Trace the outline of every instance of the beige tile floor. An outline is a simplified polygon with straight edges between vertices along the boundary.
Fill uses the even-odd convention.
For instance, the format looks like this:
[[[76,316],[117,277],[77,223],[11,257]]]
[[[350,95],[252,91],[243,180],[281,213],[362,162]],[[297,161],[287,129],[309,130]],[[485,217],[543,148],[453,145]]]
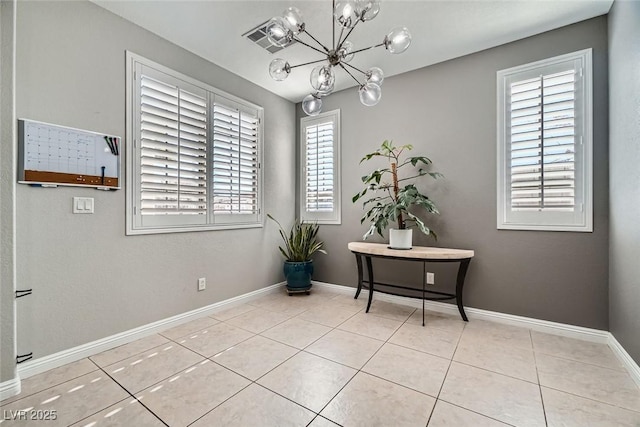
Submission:
[[[371,313],[364,313],[365,299],[355,300],[350,296],[315,288],[310,296],[275,293],[211,315],[24,380],[22,394],[1,402],[0,427],[21,425],[90,427],[115,426],[328,426],[565,426],[640,426],[640,390],[607,346],[479,320],[464,322],[457,317],[427,312],[425,328],[421,326],[422,311],[374,299]],[[56,414],[55,421],[11,420],[21,409],[40,416]]]

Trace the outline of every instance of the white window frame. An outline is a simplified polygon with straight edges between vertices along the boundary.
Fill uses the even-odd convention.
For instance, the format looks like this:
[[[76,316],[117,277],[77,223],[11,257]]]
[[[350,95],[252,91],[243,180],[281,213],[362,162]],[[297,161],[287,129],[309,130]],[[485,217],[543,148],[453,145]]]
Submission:
[[[300,217],[302,221],[313,222],[320,224],[337,225],[341,225],[341,155],[340,157],[341,143],[340,109],[338,109],[313,116],[303,117],[300,122],[300,183],[299,202]],[[306,131],[307,127],[326,122],[332,121],[334,130],[333,141],[333,202],[334,210],[331,212],[307,212],[306,193],[305,189],[307,180],[306,168],[307,158],[306,160],[307,146]]]
[[[127,51],[126,56],[126,133],[127,137],[126,150],[126,235],[152,234],[251,228],[263,228],[263,161],[264,109],[240,98],[138,55]],[[140,130],[139,115],[140,95],[138,70],[142,67],[152,68],[155,73],[167,75],[169,83],[181,82],[190,89],[196,88],[207,93],[207,130],[207,213],[196,222],[187,215],[174,215],[175,221],[166,224],[142,225],[140,210],[140,145],[137,140]],[[256,111],[259,119],[257,150],[258,176],[257,214],[213,214],[213,196],[212,172],[213,164],[213,119],[211,114],[214,100],[225,99],[245,108]]]
[[[503,70],[497,72],[497,209],[497,229],[525,230],[593,232],[592,126],[592,49],[586,49],[575,52]],[[576,94],[580,99],[576,102],[575,147],[575,208],[573,212],[557,212],[540,209],[536,211],[520,211],[511,209],[510,162],[511,157],[510,144],[510,116],[508,108],[509,85],[511,81],[525,80],[543,74],[553,73],[554,68],[573,60],[579,66],[579,77],[576,83]]]

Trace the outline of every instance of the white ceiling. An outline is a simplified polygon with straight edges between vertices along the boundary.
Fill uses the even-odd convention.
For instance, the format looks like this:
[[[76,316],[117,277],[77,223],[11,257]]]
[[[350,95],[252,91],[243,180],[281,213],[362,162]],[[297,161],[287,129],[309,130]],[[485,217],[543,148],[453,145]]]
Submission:
[[[382,42],[384,35],[396,26],[406,26],[411,32],[413,42],[404,54],[392,55],[382,47],[357,54],[351,64],[363,70],[376,66],[383,69],[386,77],[398,74],[496,46],[563,26],[608,13],[614,0],[426,0],[418,1],[396,0],[382,0],[380,13],[374,20],[359,24],[349,38],[358,49]],[[289,6],[296,6],[302,11],[309,32],[327,46],[331,44],[332,0],[283,1],[275,0],[250,1],[134,0],[125,1],[91,0],[96,4],[282,97],[298,102],[312,90],[309,81],[309,73],[314,65],[294,69],[284,82],[273,81],[268,72],[269,63],[276,57],[284,58],[292,65],[320,59],[321,55],[299,44],[293,45],[273,55],[241,36],[247,31],[281,13]],[[336,70],[336,91],[356,85],[346,73]],[[301,35],[303,41],[310,41],[306,35]]]

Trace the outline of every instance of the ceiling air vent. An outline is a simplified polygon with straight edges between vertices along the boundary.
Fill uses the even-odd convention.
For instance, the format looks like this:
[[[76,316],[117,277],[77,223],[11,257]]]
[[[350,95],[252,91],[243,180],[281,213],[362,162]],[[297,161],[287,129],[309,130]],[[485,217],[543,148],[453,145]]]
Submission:
[[[256,44],[265,50],[273,54],[285,48],[281,47],[275,46],[268,41],[266,33],[266,26],[269,21],[265,21],[265,22],[250,30],[243,34],[242,37],[245,37],[252,42]],[[286,46],[288,47],[296,43],[295,41]]]

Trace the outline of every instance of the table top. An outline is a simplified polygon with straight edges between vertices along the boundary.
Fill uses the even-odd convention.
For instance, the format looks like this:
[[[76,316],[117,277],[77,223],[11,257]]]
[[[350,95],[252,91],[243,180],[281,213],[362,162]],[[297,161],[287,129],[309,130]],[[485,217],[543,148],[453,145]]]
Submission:
[[[351,251],[367,255],[384,256],[399,258],[429,260],[451,260],[466,259],[474,257],[474,250],[469,250],[434,247],[428,247],[414,246],[409,250],[405,250],[389,249],[388,244],[380,243],[356,242],[350,242],[347,247]]]

